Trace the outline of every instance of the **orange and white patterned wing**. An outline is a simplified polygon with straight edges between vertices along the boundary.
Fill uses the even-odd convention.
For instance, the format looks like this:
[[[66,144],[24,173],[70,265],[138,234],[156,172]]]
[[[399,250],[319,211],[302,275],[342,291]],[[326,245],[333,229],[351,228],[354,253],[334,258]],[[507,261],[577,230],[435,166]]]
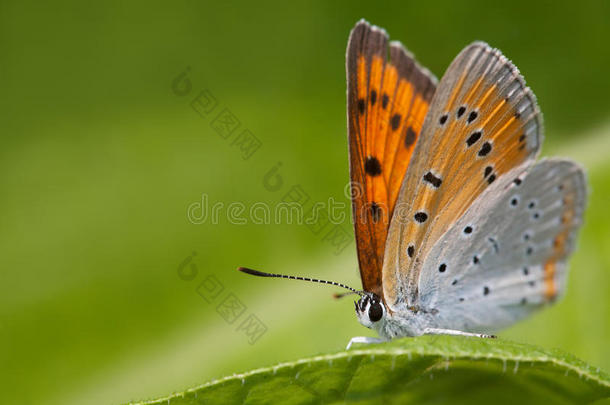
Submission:
[[[534,96],[515,66],[498,51],[481,42],[475,42],[467,47],[455,58],[442,79],[433,98],[414,152],[415,157],[408,168],[400,193],[389,231],[382,274],[384,296],[391,310],[402,304],[417,306],[420,274],[424,261],[432,246],[466,211],[477,197],[508,171],[518,167],[526,168],[534,161],[542,141],[542,120]]]
[[[352,207],[361,276],[364,290],[375,293],[382,297],[381,272],[388,228],[402,182],[436,86],[436,79],[426,70],[420,67],[399,42],[388,43],[388,36],[382,29],[372,26],[362,20],[352,30],[348,44],[346,61],[347,75],[347,93],[350,171],[352,186]]]
[[[586,205],[586,177],[583,169],[576,163],[563,159],[544,159],[522,172],[518,168],[500,177],[476,199],[463,216],[435,244],[426,258],[419,279],[418,306],[435,309],[435,322],[439,327],[464,331],[493,332],[510,325],[558,298],[565,292],[569,256],[573,252]]]

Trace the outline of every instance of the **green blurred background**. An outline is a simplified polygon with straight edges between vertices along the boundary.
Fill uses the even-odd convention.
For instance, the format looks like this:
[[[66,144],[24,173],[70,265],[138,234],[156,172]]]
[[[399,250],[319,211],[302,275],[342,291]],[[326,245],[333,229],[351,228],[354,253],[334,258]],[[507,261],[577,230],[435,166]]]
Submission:
[[[277,2],[273,4],[181,1],[164,4],[145,2],[41,2],[4,1],[0,5],[0,116],[3,146],[0,150],[0,264],[0,382],[5,403],[36,404],[117,403],[160,396],[228,374],[344,347],[350,337],[371,333],[357,324],[351,300],[332,300],[333,289],[277,280],[252,279],[235,271],[237,265],[337,280],[359,286],[354,242],[337,254],[333,244],[304,224],[233,224],[223,215],[217,224],[188,222],[186,210],[205,193],[211,203],[276,203],[296,184],[315,201],[335,200],[348,203],[343,190],[348,180],[345,105],[345,46],[350,29],[362,17],[387,29],[439,77],[461,47],[478,38],[498,47],[516,63],[537,95],[546,120],[546,140],[543,153],[574,157],[588,168],[591,191],[586,223],[573,261],[566,300],[501,334],[504,338],[567,350],[603,369],[610,370],[610,159],[610,101],[609,2],[533,2],[529,0],[490,5],[486,2]],[[211,126],[215,115],[227,107],[241,123],[235,134],[225,141]],[[247,307],[239,320],[229,325],[215,308],[231,292]],[[253,346],[238,325],[249,314],[255,314],[268,329]],[[234,138],[246,128],[262,142],[259,150],[246,161]],[[210,304],[196,292],[207,275],[214,275],[225,290]],[[201,116],[190,107],[191,101],[204,89],[218,101],[215,112]],[[172,81],[189,66],[190,93],[180,96],[172,88]],[[282,185],[276,192],[264,186],[264,176],[279,162]],[[179,277],[178,267],[194,253],[195,275],[189,282]]]

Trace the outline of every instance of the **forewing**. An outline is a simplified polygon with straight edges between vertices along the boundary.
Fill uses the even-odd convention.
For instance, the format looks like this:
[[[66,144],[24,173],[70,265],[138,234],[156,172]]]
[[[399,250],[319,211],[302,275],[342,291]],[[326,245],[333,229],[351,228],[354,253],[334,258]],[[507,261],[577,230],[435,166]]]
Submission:
[[[381,288],[381,271],[388,228],[403,179],[435,89],[436,79],[424,69],[420,67],[400,43],[393,42],[388,45],[388,35],[382,30],[361,20],[351,32],[347,50],[348,120],[350,168],[353,215],[361,276],[364,290],[383,296]]]
[[[568,258],[572,251],[585,207],[586,185],[583,170],[572,161],[553,159],[539,162],[524,173],[512,172],[516,177],[505,177],[481,194],[464,215],[434,246],[426,258],[419,280],[421,306],[434,310],[437,327],[461,330],[494,330],[509,325],[545,304],[554,300],[565,291]]]
[[[542,140],[542,123],[534,95],[526,86],[516,67],[498,51],[481,42],[476,42],[465,48],[451,64],[438,86],[414,151],[415,158],[409,166],[402,186],[389,232],[383,269],[383,289],[386,300],[392,309],[402,304],[417,305],[419,275],[426,256],[433,245],[464,213],[476,198],[503,175],[515,167],[527,167],[535,158]]]

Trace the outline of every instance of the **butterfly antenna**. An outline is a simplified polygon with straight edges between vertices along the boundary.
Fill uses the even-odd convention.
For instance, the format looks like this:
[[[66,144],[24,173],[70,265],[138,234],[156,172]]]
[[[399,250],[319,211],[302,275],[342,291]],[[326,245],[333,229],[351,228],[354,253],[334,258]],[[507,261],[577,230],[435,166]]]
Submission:
[[[243,267],[239,267],[238,270],[244,273],[256,276],[263,277],[272,277],[306,281],[320,283],[328,284],[340,287],[351,291],[343,294],[334,294],[334,298],[340,298],[345,295],[356,294],[361,296],[365,293],[363,291],[359,291],[355,289],[344,284],[332,281],[311,278],[298,276],[287,275],[263,272],[248,268]]]
[[[356,292],[351,291],[350,292],[342,293],[337,293],[333,294],[333,298],[338,299],[342,298],[349,295],[356,294],[357,294],[361,295],[359,291],[354,291]]]

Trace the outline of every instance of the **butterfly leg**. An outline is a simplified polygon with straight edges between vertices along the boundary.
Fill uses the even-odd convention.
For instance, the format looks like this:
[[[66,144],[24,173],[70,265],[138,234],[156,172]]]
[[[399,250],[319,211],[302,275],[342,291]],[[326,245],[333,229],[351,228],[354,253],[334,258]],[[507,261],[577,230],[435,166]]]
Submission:
[[[447,329],[429,328],[425,328],[423,332],[424,335],[445,335],[464,336],[484,338],[496,338],[496,336],[494,335],[478,333],[463,332],[463,331]]]
[[[351,338],[347,345],[346,350],[349,350],[351,346],[355,343],[363,343],[368,344],[377,343],[381,343],[385,341],[384,339],[372,337],[359,336]]]

